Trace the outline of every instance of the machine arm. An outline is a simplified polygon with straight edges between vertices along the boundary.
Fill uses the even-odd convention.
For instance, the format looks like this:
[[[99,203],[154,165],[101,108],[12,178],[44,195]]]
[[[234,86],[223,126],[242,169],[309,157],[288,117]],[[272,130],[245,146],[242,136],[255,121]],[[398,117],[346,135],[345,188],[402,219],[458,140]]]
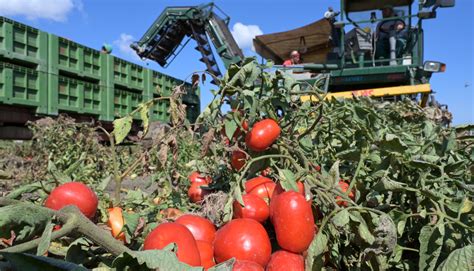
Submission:
[[[131,46],[141,58],[154,60],[160,65],[165,67],[170,64],[187,42],[183,42],[185,38],[191,38],[195,40],[197,44],[196,50],[200,52],[203,57],[199,60],[206,64],[208,72],[217,77],[222,75],[218,66],[210,45],[212,43],[217,53],[222,60],[226,68],[232,64],[241,62],[244,57],[242,52],[233,37],[228,27],[229,17],[224,14],[224,19],[214,12],[218,7],[212,3],[204,5],[187,7],[167,7],[139,41],[132,44]]]

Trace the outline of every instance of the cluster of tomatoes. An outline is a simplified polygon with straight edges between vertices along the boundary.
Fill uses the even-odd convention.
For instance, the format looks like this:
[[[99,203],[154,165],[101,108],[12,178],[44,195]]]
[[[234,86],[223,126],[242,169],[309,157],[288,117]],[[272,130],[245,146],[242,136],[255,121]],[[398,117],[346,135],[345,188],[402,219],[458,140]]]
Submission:
[[[177,245],[176,254],[179,260],[192,266],[201,266],[206,269],[235,257],[234,270],[304,270],[304,255],[318,230],[314,218],[318,211],[313,209],[311,202],[305,196],[304,183],[297,181],[298,191],[285,191],[280,184],[267,177],[268,173],[264,171],[261,175],[245,181],[245,192],[242,197],[242,202],[234,201],[233,206],[233,219],[218,229],[209,219],[191,214],[179,215],[175,221],[160,224],[147,235],[142,249],[162,249],[172,243]],[[45,202],[45,206],[57,210],[67,205],[76,205],[86,217],[93,218],[97,210],[98,200],[96,194],[87,186],[78,182],[71,182],[59,186],[53,190]],[[280,135],[280,128],[274,120],[267,119],[256,123],[246,135],[246,147],[254,152],[260,152],[269,148]],[[188,193],[191,202],[200,202],[209,191],[203,188],[211,183],[213,179],[198,172],[192,172],[189,178],[191,184]],[[124,225],[122,209],[117,207],[109,209],[109,226],[114,237],[123,241],[125,237],[122,229]],[[238,172],[245,164],[245,153],[237,151],[233,153],[231,163]],[[341,181],[339,185],[344,193],[350,185]],[[336,198],[336,202],[342,207],[348,204],[341,198]],[[354,198],[352,191],[348,196]]]

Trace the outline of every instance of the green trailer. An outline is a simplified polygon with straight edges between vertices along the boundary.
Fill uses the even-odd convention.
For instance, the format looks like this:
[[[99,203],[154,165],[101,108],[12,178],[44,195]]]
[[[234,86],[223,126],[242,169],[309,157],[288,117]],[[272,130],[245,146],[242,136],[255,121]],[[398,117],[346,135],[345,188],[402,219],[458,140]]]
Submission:
[[[34,28],[4,17],[0,17],[0,130],[24,125],[28,120],[32,120],[45,116],[54,116],[65,113],[79,120],[89,120],[94,119],[107,125],[115,119],[125,115],[137,108],[140,103],[157,97],[170,95],[173,87],[183,84],[187,92],[183,97],[183,103],[187,105],[187,117],[193,123],[200,112],[199,89],[186,82],[88,47],[75,42]],[[170,117],[168,112],[169,102],[164,100],[156,104],[150,113],[152,121],[168,122]]]

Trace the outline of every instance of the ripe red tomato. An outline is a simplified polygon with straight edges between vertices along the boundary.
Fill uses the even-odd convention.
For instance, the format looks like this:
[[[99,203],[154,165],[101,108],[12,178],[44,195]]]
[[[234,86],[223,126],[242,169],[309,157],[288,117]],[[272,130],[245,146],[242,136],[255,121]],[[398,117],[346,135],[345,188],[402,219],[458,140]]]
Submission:
[[[256,221],[252,219],[233,219],[217,231],[214,243],[214,256],[217,263],[220,263],[234,257],[238,260],[242,260],[253,261],[261,265],[262,267],[266,265],[271,255],[271,244],[267,233],[264,227]]]
[[[258,196],[264,199],[270,199],[272,195],[276,185],[272,180],[266,177],[259,176],[248,180],[245,184],[245,192],[249,194],[253,194]]]
[[[115,208],[110,208],[108,209],[109,217],[107,223],[107,224],[111,229],[112,236],[117,239],[121,241],[125,241],[125,233],[121,231],[124,225],[124,219],[122,213],[122,209],[119,207],[113,207]]]
[[[315,235],[315,225],[310,202],[306,201],[305,197],[299,193],[294,191],[286,191],[279,195],[271,201],[272,217],[272,221],[274,226],[278,244],[284,249],[294,253],[300,253],[306,250],[309,246]]]
[[[247,147],[253,151],[258,152],[264,151],[270,147],[276,140],[280,136],[281,130],[277,122],[272,119],[265,119],[254,124],[252,128],[246,137],[246,143]]]
[[[205,242],[205,241],[198,240],[196,241],[200,256],[201,264],[206,270],[211,267],[215,265],[213,254],[214,249],[212,243]]]
[[[343,207],[347,207],[348,206],[348,202],[344,200],[341,196],[336,196],[336,202],[339,206]],[[349,188],[349,184],[343,181],[339,181],[339,186],[342,192],[345,193]],[[350,199],[355,200],[355,196],[354,191],[350,191],[350,192],[348,195]]]
[[[210,192],[211,191],[202,189],[201,186],[207,186],[199,183],[192,183],[188,191],[188,196],[191,201],[191,202],[196,203],[202,201],[206,195],[210,194]]]
[[[253,219],[261,223],[267,220],[269,216],[269,207],[267,203],[263,199],[256,195],[251,194],[247,194],[242,196],[245,206],[243,207],[238,201],[234,201],[233,206],[234,214],[234,218],[246,218]]]
[[[52,190],[45,202],[46,207],[54,210],[58,210],[68,205],[75,205],[84,215],[90,219],[93,218],[97,210],[98,204],[98,199],[96,195],[89,187],[82,183],[78,182],[70,182],[61,185]]]
[[[152,231],[148,235],[145,239],[143,249],[146,250],[158,249],[162,249],[171,243],[176,243],[177,247],[177,256],[180,261],[188,264],[192,266],[200,266],[200,256],[198,248],[195,240],[191,232],[183,225],[176,223],[164,223],[159,225]]]
[[[302,255],[297,254],[282,250],[274,252],[271,256],[270,260],[266,268],[266,271],[304,271],[305,269],[304,263],[304,259]]]
[[[187,214],[179,217],[175,222],[180,224],[186,226],[196,240],[204,241],[210,243],[214,241],[216,230],[214,224],[209,220],[205,218],[195,215]]]
[[[191,174],[188,178],[191,184],[197,183],[199,184],[206,185],[210,183],[211,183],[212,179],[208,176],[204,176],[200,173],[196,171],[195,171],[191,173]]]
[[[250,261],[240,260],[236,260],[238,261],[235,261],[232,271],[264,271],[264,268],[260,265],[257,263]]]
[[[271,198],[271,200],[275,200],[276,197],[285,191],[279,182],[276,186]],[[297,184],[298,188],[298,192],[304,196],[305,196],[304,185],[301,181],[298,181]],[[270,206],[270,218],[273,219],[274,207],[275,206]]]
[[[233,151],[231,159],[231,164],[233,168],[237,171],[238,171],[245,165],[246,161],[246,155],[244,152],[237,150],[238,151]]]

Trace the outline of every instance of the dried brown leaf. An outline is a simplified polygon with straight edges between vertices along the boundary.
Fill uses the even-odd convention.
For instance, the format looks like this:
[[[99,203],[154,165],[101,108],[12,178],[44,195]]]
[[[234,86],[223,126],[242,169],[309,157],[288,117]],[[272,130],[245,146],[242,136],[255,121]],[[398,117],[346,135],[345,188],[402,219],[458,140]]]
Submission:
[[[202,142],[201,156],[206,156],[206,154],[207,154],[213,139],[214,139],[215,130],[216,129],[212,128],[207,132],[205,133],[203,137]]]

